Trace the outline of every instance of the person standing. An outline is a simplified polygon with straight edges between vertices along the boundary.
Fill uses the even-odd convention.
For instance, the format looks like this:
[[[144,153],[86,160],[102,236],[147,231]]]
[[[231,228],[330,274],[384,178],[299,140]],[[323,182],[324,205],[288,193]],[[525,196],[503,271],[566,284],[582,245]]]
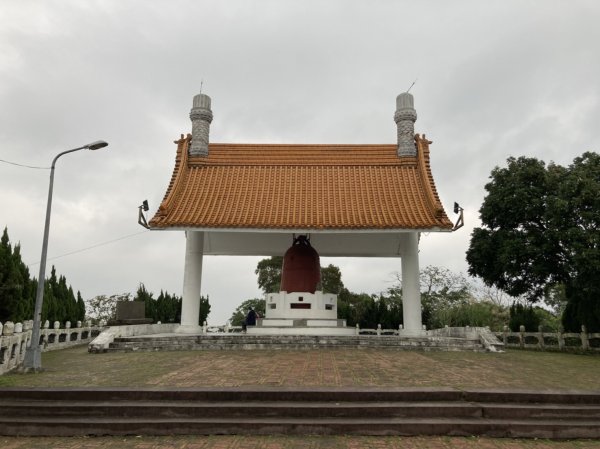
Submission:
[[[250,307],[248,311],[248,313],[245,320],[243,328],[244,332],[247,330],[247,326],[255,326],[256,324],[257,313],[254,311],[252,307]]]

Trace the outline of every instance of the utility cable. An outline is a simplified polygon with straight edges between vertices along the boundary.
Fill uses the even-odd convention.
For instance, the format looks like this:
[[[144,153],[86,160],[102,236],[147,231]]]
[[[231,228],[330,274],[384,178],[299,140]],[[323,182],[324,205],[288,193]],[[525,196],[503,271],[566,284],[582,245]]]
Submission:
[[[119,241],[133,237],[149,232],[149,230],[145,230],[140,232],[127,235],[111,240],[103,242],[84,248],[73,251],[56,256],[47,258],[47,261],[54,260],[68,256],[86,251],[93,249],[113,243]],[[29,264],[30,268],[32,266],[38,265],[40,261]]]
[[[33,166],[22,164],[17,163],[9,161],[2,159],[0,159],[0,162],[6,163],[12,165],[26,168],[37,169],[49,170],[52,167],[45,167]]]

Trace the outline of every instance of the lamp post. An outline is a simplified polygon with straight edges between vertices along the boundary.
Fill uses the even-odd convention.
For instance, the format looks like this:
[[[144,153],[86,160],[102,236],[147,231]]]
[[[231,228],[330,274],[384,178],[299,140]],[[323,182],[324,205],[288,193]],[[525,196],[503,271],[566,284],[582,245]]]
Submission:
[[[83,149],[95,150],[108,146],[107,142],[99,140],[80,147],[65,151],[60,153],[53,159],[51,167],[45,224],[38,282],[35,305],[32,334],[30,345],[26,350],[24,361],[24,366],[25,370],[30,370],[37,371],[41,370],[41,363],[40,332],[44,290],[45,274],[46,263],[52,199],[55,164],[60,156]]]

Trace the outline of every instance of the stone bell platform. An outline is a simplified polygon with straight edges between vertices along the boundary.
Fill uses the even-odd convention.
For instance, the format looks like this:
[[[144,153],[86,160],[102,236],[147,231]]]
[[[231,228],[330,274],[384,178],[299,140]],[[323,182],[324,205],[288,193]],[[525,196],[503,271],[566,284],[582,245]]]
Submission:
[[[471,328],[461,333],[454,328],[453,333],[448,330],[428,331],[427,335],[417,336],[389,335],[264,335],[245,333],[205,333],[197,334],[163,333],[122,336],[114,335],[109,342],[107,338],[92,341],[87,350],[92,353],[109,352],[160,351],[191,350],[245,350],[278,349],[298,350],[320,348],[353,348],[360,349],[375,348],[397,350],[438,351],[473,351],[502,352],[503,344],[486,328]],[[111,332],[109,327],[105,332]]]

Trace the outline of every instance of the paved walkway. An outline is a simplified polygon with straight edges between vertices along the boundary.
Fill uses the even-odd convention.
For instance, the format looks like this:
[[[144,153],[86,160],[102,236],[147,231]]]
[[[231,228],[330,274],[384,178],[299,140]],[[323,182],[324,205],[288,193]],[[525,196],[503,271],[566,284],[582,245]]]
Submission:
[[[12,438],[0,437],[0,448],[5,449],[29,449],[33,448],[48,449],[250,449],[361,449],[365,448],[380,449],[600,449],[600,441],[581,440],[567,441],[529,440],[449,437],[369,437],[323,436],[292,437],[286,436],[209,436],[133,437],[122,437],[26,438]]]
[[[401,352],[393,350],[351,350],[337,349],[290,351],[272,350],[250,351],[214,351],[96,354],[88,354],[85,346],[43,354],[44,373],[32,375],[11,374],[0,377],[0,386],[131,386],[220,387],[255,385],[264,386],[323,386],[430,387],[445,386],[457,388],[515,388],[600,390],[600,356],[579,355],[525,351],[509,351],[503,354],[455,352]],[[48,448],[73,449],[77,448],[136,449],[269,449],[290,448],[313,449],[327,448],[346,449],[370,448],[383,449],[477,449],[600,449],[600,441],[559,441],[471,438],[429,437],[263,436],[211,436],[133,437],[46,438],[24,438],[0,437],[0,449]]]

